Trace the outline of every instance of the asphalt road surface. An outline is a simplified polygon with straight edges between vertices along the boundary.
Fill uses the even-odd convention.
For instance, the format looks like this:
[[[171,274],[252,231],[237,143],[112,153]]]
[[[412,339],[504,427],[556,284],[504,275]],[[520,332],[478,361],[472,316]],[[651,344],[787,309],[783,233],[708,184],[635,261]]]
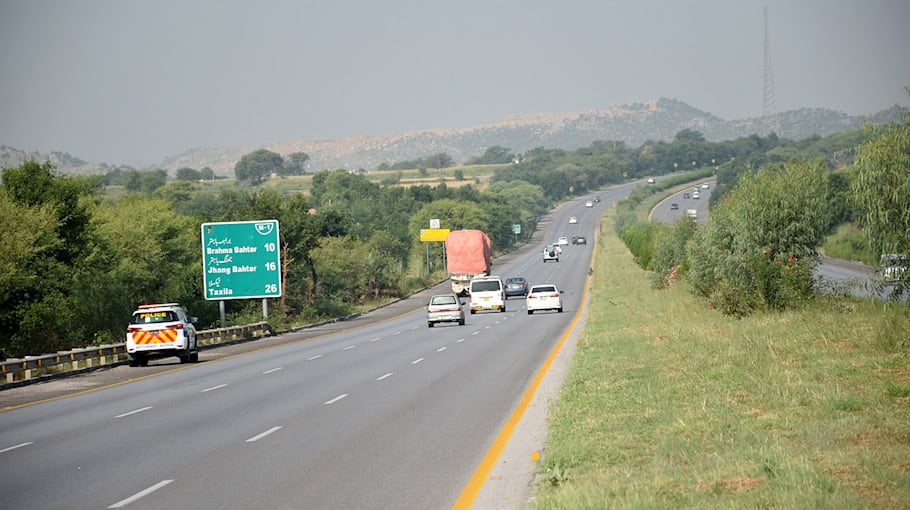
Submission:
[[[595,222],[607,206],[629,193],[631,183],[599,192],[602,200],[590,209],[579,199],[563,205],[545,221],[534,245],[495,263],[494,274],[504,277],[523,275],[532,283],[555,283],[563,291],[564,313],[526,314],[523,299],[508,300],[506,313],[468,314],[467,324],[427,328],[422,307],[431,291],[351,321],[244,345],[203,351],[199,365],[180,365],[164,359],[144,368],[121,367],[50,383],[0,392],[0,496],[3,508],[215,508],[330,509],[373,508],[420,509],[451,508],[547,356],[580,308],[593,245]],[[542,243],[575,235],[587,235],[590,244],[565,247],[559,263],[542,263]],[[568,224],[570,215],[578,217],[578,224]],[[30,400],[52,397],[33,405]]]

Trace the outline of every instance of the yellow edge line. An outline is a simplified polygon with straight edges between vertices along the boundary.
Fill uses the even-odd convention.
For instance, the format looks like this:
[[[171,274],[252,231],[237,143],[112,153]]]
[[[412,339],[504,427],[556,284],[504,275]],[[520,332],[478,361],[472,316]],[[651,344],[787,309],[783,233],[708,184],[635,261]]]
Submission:
[[[546,360],[542,365],[514,411],[499,433],[452,508],[454,510],[466,510],[470,509],[486,482],[495,465],[511,438],[549,369],[577,324],[586,308],[591,274],[586,277],[581,306],[570,324]],[[599,221],[595,233],[594,246],[589,267],[593,267],[597,249],[597,236],[600,226]]]

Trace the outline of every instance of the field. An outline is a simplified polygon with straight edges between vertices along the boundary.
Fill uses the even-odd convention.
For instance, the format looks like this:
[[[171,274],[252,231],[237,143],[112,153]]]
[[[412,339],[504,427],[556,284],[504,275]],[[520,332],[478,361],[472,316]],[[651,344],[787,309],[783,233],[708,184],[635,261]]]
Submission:
[[[614,234],[609,216],[600,231],[589,319],[560,399],[550,410],[551,433],[542,459],[533,509],[662,508],[910,508],[910,320],[903,306],[826,298],[800,311],[752,316],[739,320],[722,316],[687,291],[685,281],[677,280],[666,290],[652,290],[645,272],[636,266],[622,242]]]
[[[428,169],[422,172],[416,169],[408,170],[399,170],[375,171],[360,173],[368,180],[377,184],[384,184],[405,187],[419,185],[426,185],[434,187],[444,182],[449,187],[457,187],[470,184],[483,190],[489,183],[495,169],[503,165],[476,165],[438,169]],[[263,189],[273,188],[284,194],[302,193],[307,194],[312,186],[313,174],[299,176],[276,177],[265,181],[259,187]],[[207,181],[193,184],[201,191],[208,192],[217,192],[237,185],[237,181],[233,179],[224,179],[215,181]],[[461,172],[462,180],[456,180],[456,172]]]

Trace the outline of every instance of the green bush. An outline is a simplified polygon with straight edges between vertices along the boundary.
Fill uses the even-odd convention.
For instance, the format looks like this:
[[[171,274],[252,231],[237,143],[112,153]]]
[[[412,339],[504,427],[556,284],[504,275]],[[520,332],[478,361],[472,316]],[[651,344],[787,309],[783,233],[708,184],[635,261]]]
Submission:
[[[791,162],[783,165],[767,167],[760,173],[749,172],[741,178],[738,185],[730,191],[712,212],[712,220],[702,234],[695,235],[687,253],[688,269],[687,275],[693,292],[710,298],[710,302],[733,315],[740,316],[756,308],[779,310],[799,307],[814,294],[812,272],[816,263],[815,250],[822,240],[830,218],[826,191],[827,181],[823,164]]]

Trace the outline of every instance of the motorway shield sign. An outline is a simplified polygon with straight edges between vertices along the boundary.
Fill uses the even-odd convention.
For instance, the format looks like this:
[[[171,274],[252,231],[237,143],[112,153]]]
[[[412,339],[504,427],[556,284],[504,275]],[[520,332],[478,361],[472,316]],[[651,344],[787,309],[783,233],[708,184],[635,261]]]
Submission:
[[[218,300],[280,297],[282,295],[280,269],[279,230],[278,220],[205,223],[201,226],[203,258],[203,279],[205,300]]]

